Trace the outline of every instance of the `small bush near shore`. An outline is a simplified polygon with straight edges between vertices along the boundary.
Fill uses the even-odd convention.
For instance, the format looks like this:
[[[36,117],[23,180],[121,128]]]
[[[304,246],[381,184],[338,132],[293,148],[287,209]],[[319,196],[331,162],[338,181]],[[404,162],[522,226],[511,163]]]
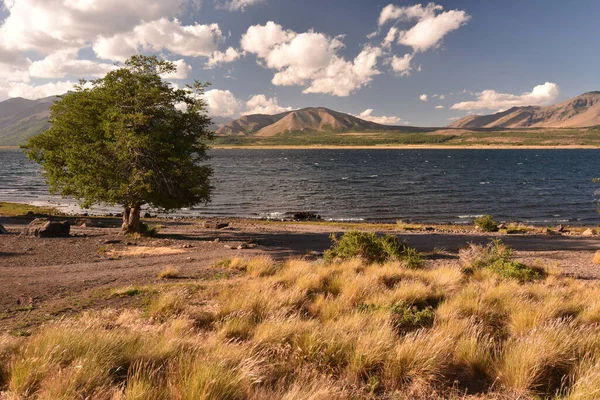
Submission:
[[[466,275],[460,265],[439,264],[426,269],[409,269],[401,260],[372,263],[356,257],[330,263],[292,259],[276,264],[271,259],[229,260],[214,269],[244,267],[227,279],[159,284],[150,302],[140,308],[92,311],[77,317],[48,323],[28,338],[0,336],[0,395],[9,398],[69,399],[76,398],[121,399],[452,399],[598,399],[600,355],[600,287],[597,282],[581,281],[553,274],[541,275],[534,280],[506,278],[493,269],[494,263],[512,263],[510,249],[499,242],[461,250],[461,265],[472,270]]]
[[[545,273],[543,270],[526,266],[512,259],[512,249],[504,244],[499,240],[493,240],[485,245],[469,244],[469,246],[460,250],[459,255],[466,272],[470,274],[482,269],[486,268],[504,278],[515,279],[521,282],[528,282],[542,277]]]
[[[177,269],[171,266],[165,268],[165,269],[158,273],[157,277],[160,279],[176,279],[181,277],[180,271]]]
[[[396,236],[388,235],[381,237],[371,232],[364,232],[354,230],[344,233],[340,238],[333,234],[331,236],[334,245],[325,253],[325,260],[330,261],[337,259],[343,260],[358,257],[369,263],[381,263],[387,261],[398,260],[402,260],[406,261],[406,266],[410,268],[416,268],[420,267],[422,263],[422,259],[419,253],[414,249],[403,242],[398,240]]]
[[[474,224],[482,230],[482,231],[487,232],[494,232],[498,231],[498,224],[496,223],[491,215],[485,215],[478,217],[474,220]]]

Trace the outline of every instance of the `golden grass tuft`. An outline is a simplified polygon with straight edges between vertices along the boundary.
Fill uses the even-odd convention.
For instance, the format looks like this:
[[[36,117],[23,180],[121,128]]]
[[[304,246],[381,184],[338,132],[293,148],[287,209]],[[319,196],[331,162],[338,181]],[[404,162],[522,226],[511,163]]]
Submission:
[[[180,271],[172,266],[169,266],[164,269],[158,273],[157,277],[160,279],[177,279],[181,277]]]

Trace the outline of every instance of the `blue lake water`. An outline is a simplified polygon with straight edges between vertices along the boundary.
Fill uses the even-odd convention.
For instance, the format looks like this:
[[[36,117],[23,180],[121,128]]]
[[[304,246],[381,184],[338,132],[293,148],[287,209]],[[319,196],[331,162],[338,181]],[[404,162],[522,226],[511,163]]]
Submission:
[[[600,150],[331,150],[232,150],[211,150],[215,189],[211,203],[194,209],[177,211],[174,215],[264,217],[276,218],[294,211],[313,211],[328,219],[341,220],[438,222],[469,222],[475,215],[490,214],[501,221],[520,221],[537,224],[565,223],[576,224],[596,224],[600,222],[597,206],[599,185],[592,182],[593,178],[600,177]],[[34,204],[59,204],[70,209],[75,202],[49,195],[37,165],[29,162],[19,150],[0,150],[0,201],[28,202]],[[95,212],[118,211],[109,207],[97,207]]]

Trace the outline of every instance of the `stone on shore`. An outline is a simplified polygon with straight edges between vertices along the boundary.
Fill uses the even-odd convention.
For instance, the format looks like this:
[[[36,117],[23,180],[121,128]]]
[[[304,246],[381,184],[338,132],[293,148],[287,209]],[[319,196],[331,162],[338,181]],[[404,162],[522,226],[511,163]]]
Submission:
[[[600,265],[600,251],[597,251],[594,255],[593,262],[594,264],[599,265]]]
[[[48,219],[42,218],[37,218],[30,223],[24,232],[26,236],[38,237],[42,238],[63,237],[69,237],[70,229],[70,224],[66,221],[52,221]]]
[[[595,234],[594,230],[590,228],[589,228],[584,231],[583,231],[581,235],[584,236],[594,236]]]
[[[228,227],[229,223],[219,221],[211,220],[206,220],[203,224],[204,228],[209,229],[223,229]]]
[[[4,227],[4,226],[0,224],[0,234],[8,234],[8,232]]]

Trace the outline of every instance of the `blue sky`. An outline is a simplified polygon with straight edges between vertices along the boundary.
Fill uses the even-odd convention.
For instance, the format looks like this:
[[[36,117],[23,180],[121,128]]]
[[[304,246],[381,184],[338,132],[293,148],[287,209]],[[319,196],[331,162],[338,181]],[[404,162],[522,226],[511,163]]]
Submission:
[[[442,126],[469,113],[490,113],[517,105],[552,104],[591,90],[600,90],[600,55],[597,39],[600,35],[600,1],[496,1],[378,2],[362,0],[203,0],[131,0],[125,3],[119,0],[4,0],[0,30],[0,100],[17,96],[33,98],[62,93],[80,77],[97,78],[113,68],[113,63],[135,53],[158,54],[179,64],[178,75],[165,78],[180,86],[195,79],[213,83],[206,95],[211,114],[234,117],[253,112],[272,113],[309,106],[324,106],[384,123],[429,126]]]

